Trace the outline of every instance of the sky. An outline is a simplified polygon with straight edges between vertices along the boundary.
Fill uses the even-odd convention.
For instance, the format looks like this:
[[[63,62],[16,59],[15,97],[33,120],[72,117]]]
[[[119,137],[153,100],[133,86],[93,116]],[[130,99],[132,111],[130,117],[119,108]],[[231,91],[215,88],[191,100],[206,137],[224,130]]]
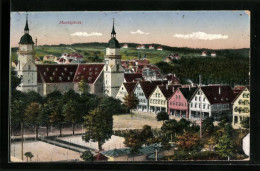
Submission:
[[[28,12],[28,19],[30,34],[33,38],[38,40],[38,45],[66,44],[94,42],[109,42],[113,22],[113,18],[115,22],[115,30],[117,34],[117,40],[122,43],[124,42],[144,44],[150,44],[154,43],[176,47],[205,48],[214,49],[227,49],[250,48],[250,11],[144,11],[123,11],[119,12],[115,11],[98,11],[94,12],[86,11],[79,12]],[[11,12],[11,32],[10,39],[11,47],[17,47],[20,39],[24,32],[26,17],[26,12]]]

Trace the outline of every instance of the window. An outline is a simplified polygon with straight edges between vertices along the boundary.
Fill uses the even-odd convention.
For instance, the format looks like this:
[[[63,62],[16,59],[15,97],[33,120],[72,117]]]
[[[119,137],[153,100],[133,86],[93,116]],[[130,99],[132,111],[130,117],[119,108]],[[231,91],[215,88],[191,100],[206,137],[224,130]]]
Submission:
[[[199,97],[199,101],[201,101],[201,97]]]
[[[65,66],[64,70],[67,71],[67,68]]]
[[[59,77],[59,80],[62,81],[62,77]]]
[[[89,70],[90,72],[92,69],[92,67],[90,67]]]
[[[83,70],[84,71],[87,69],[84,67]]]
[[[58,68],[55,68],[56,71],[58,71]]]
[[[197,101],[197,95],[195,98],[195,101]]]
[[[205,104],[203,104],[203,109],[205,109]]]
[[[191,107],[193,107],[193,103],[191,103]]]
[[[203,101],[205,101],[205,97],[204,96]]]
[[[30,80],[28,80],[28,83],[30,83]]]
[[[177,100],[177,96],[176,94],[176,98]]]
[[[32,69],[31,68],[30,64],[29,66],[28,64],[28,70]]]

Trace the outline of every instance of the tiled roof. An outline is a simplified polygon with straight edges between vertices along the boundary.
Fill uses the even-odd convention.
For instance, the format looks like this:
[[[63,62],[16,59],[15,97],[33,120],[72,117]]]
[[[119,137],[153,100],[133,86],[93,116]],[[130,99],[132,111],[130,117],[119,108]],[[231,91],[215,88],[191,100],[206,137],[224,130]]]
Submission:
[[[101,153],[99,153],[93,157],[96,159],[94,160],[98,161],[103,160],[107,161],[108,159],[108,157],[107,157]]]
[[[187,101],[189,101],[192,96],[197,89],[196,87],[193,87],[189,88],[179,88],[179,89]]]
[[[201,87],[202,90],[211,104],[224,103],[231,103],[235,97],[235,95],[230,86],[204,86],[206,87]]]
[[[144,94],[146,97],[148,99],[152,92],[153,92],[157,85],[167,84],[167,81],[150,81],[152,82],[148,81],[140,81],[139,83],[144,93]]]
[[[77,82],[82,81],[80,80],[84,78],[88,84],[93,84],[99,75],[102,70],[103,70],[104,64],[92,64],[88,63],[90,64],[82,64],[78,65],[78,66],[73,82]]]
[[[179,83],[180,82],[179,78],[176,77],[175,74],[168,74],[163,77],[166,78],[168,81],[177,82]]]
[[[132,82],[135,81],[133,82],[140,81],[144,80],[143,76],[141,75],[143,74],[133,73],[126,73],[125,72],[124,77],[127,83],[128,82]]]
[[[131,155],[129,148],[122,148],[120,149],[115,149],[102,152],[101,153],[107,156],[113,157],[117,157],[121,156],[130,155],[131,157],[132,153]],[[154,146],[145,146],[147,147],[142,147],[137,154],[136,154],[132,156],[137,156],[142,155],[151,154],[155,153],[155,149],[156,150]],[[158,150],[160,150],[159,148]]]
[[[241,94],[245,89],[246,87],[249,91],[250,90],[249,87],[250,86],[236,86],[233,88],[234,96],[235,96],[232,102],[233,104],[236,100]]]
[[[133,92],[133,91],[136,85],[136,82],[130,82],[128,83],[123,83],[125,88],[126,88],[126,89],[129,95],[130,94]]]
[[[172,97],[172,95],[175,91],[177,88],[181,87],[181,85],[167,85],[169,86],[165,85],[160,85],[158,86],[161,91],[167,100],[171,95]]]
[[[37,67],[37,82],[40,83],[57,83],[68,82],[72,82],[76,71],[77,69],[77,65],[72,65],[64,64],[66,65],[60,64],[38,64]]]

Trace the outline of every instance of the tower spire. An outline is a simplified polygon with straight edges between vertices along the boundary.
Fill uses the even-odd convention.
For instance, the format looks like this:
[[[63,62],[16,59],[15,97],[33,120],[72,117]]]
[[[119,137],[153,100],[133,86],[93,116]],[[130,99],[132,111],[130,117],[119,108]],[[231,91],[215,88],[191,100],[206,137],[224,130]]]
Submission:
[[[116,37],[116,33],[114,27],[114,17],[113,19],[113,25],[111,35],[111,37]]]
[[[28,33],[29,34],[28,20],[28,14],[26,14],[26,22],[24,30],[24,33]]]

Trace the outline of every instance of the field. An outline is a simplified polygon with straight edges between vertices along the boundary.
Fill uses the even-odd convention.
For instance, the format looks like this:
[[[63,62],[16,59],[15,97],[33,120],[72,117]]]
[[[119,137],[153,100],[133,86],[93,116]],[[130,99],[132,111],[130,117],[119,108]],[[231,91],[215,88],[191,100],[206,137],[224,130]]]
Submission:
[[[141,128],[145,125],[148,125],[152,127],[153,128],[161,128],[163,121],[157,121],[155,117],[156,117],[156,114],[152,113],[148,113],[134,112],[132,116],[131,114],[115,115],[113,117],[114,120],[113,125],[114,126],[113,129],[116,130],[135,129],[143,129]]]
[[[58,139],[72,143],[84,146],[98,150],[98,143],[96,142],[91,142],[91,141],[86,143],[86,142],[82,140],[82,136],[80,135],[76,135],[78,136],[63,137],[59,137]],[[117,136],[112,135],[112,137],[103,144],[102,147],[105,151],[108,150],[110,150],[116,148],[123,148],[125,147],[123,143],[124,139],[124,138]]]
[[[24,146],[23,153],[30,152],[35,156],[32,159],[32,161],[42,162],[51,161],[73,160],[76,159],[81,160],[80,157],[81,154],[77,152],[63,148],[59,147],[46,143],[39,141],[26,141],[28,142],[24,142]],[[19,142],[15,142],[17,143],[11,143],[10,151],[10,155],[15,157],[16,158],[21,159],[21,153],[20,148],[21,150],[21,143]],[[24,160],[22,161],[26,161],[26,157],[24,155]]]

